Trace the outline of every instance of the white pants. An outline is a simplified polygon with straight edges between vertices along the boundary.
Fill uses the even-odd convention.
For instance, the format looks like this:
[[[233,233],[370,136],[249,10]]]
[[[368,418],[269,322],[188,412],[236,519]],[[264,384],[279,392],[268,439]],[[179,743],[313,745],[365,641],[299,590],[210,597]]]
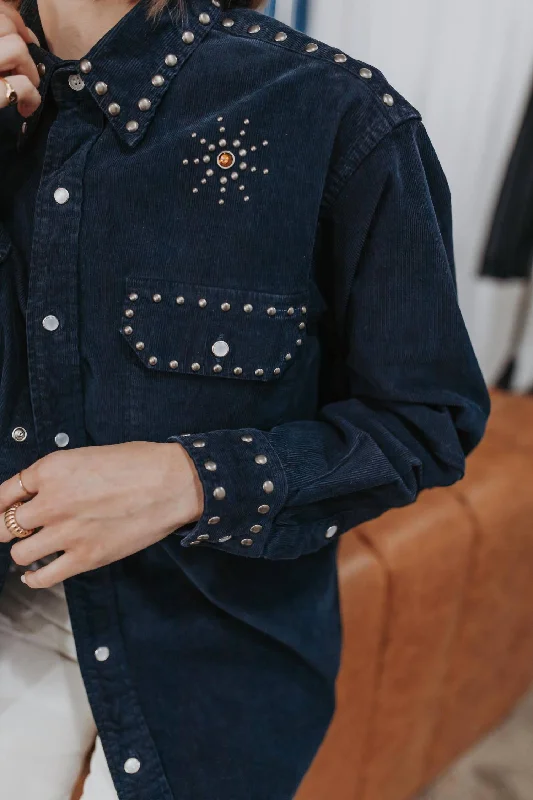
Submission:
[[[85,783],[82,800],[118,800],[89,705],[78,665],[68,610],[62,586],[49,590],[32,591],[20,581],[21,570],[14,566],[9,574],[0,602],[0,792],[3,800],[69,800],[86,758],[91,751],[90,774]]]

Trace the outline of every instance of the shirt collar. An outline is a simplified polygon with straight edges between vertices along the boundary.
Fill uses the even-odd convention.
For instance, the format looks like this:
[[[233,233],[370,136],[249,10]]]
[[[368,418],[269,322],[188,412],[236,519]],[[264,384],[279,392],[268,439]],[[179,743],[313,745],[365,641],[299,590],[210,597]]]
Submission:
[[[45,48],[29,43],[29,49],[33,59],[39,65],[42,76],[39,90],[44,100],[54,69],[64,63],[77,65],[87,89],[123,141],[132,147],[141,140],[155,115],[162,99],[174,77],[221,16],[220,3],[216,0],[187,0],[185,13],[179,18],[175,10],[168,7],[155,19],[147,19],[149,0],[141,0],[77,62],[64,62]],[[37,0],[22,0],[21,14],[27,26],[34,31],[41,42],[46,42],[38,11]],[[30,136],[40,115],[42,104],[27,122],[25,136]]]

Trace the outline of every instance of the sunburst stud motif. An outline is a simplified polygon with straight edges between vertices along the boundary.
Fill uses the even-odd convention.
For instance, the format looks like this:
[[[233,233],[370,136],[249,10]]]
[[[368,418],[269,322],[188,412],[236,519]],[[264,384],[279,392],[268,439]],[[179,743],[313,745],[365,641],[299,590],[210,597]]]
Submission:
[[[240,201],[248,203],[251,198],[251,188],[260,178],[269,175],[269,170],[263,163],[263,153],[269,142],[258,133],[256,142],[250,141],[253,135],[253,128],[249,119],[224,122],[224,118],[219,115],[216,120],[218,125],[212,124],[199,133],[194,131],[190,136],[194,141],[194,150],[181,162],[192,171],[191,191],[195,196],[207,191],[215,191],[211,177],[219,184],[217,191],[218,203],[221,207],[231,200],[231,192],[225,200],[220,199],[219,193],[227,193],[232,184],[237,191],[233,197],[239,197]],[[228,170],[232,170],[230,183],[225,175]],[[228,138],[218,139],[222,131]],[[245,182],[237,184],[239,178]],[[241,129],[243,124],[248,127]],[[220,127],[222,121],[225,125]]]

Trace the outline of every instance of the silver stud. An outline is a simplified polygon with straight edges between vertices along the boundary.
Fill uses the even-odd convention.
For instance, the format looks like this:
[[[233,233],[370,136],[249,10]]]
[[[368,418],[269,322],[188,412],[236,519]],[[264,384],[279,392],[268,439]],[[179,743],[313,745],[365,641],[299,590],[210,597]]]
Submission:
[[[133,309],[126,309],[124,313],[127,318],[131,318],[134,316],[134,312]]]
[[[225,18],[222,22],[222,25],[227,28],[230,28],[234,26],[235,22],[233,19],[229,18]]]
[[[203,137],[200,141],[201,144],[205,144],[207,140],[204,138]]]
[[[189,160],[188,159],[184,159],[182,163],[187,166],[189,164]]]
[[[295,311],[294,307],[289,307],[287,310],[287,314],[289,315],[293,315],[295,312]]]
[[[212,351],[215,356],[221,358],[226,356],[229,352],[230,348],[227,342],[223,340],[217,340],[212,346]]]
[[[361,68],[359,72],[360,76],[365,79],[371,79],[372,77],[372,72],[370,69],[366,68]]]
[[[219,131],[221,132],[219,133],[225,133],[226,129],[225,127],[220,127]]]
[[[182,36],[182,39],[185,44],[189,45],[193,43],[195,38],[194,33],[190,31],[185,31]]]
[[[27,432],[25,428],[21,427],[16,427],[12,432],[12,437],[14,441],[18,442],[22,442],[26,440],[27,436]]]
[[[263,529],[263,526],[258,524],[255,525],[254,525],[250,528],[250,532],[256,534],[256,533],[260,533]]]
[[[206,25],[208,25],[211,21],[209,14],[205,13],[201,13],[199,16],[199,20],[201,24]]]
[[[245,196],[244,198],[244,202],[248,202],[250,199],[250,197],[249,196]]]
[[[126,326],[123,330],[124,334],[129,336],[130,335],[133,333],[133,328],[130,326]]]
[[[247,164],[246,162],[241,162],[239,166],[240,169],[242,170],[246,170],[248,165]]]
[[[233,371],[235,375],[241,375],[243,371],[242,368],[238,367],[235,367]]]
[[[162,298],[161,294],[157,293],[152,296],[152,298],[153,302],[157,303],[161,302]]]
[[[243,308],[243,309],[245,312],[246,313],[251,313],[253,310],[253,306],[250,304],[245,304]]]
[[[254,374],[258,377],[262,377],[264,374],[264,370],[260,368],[258,369],[256,369]]]
[[[265,455],[260,454],[260,455],[255,456],[255,461],[258,465],[262,465],[266,464],[268,459]]]
[[[306,52],[311,53],[316,52],[318,49],[318,45],[315,43],[308,43],[305,48]]]
[[[129,294],[129,300],[133,302],[137,300],[138,300],[138,294],[134,292],[133,292]]]
[[[337,63],[344,63],[348,60],[346,55],[342,53],[337,53],[334,57],[334,61]]]
[[[256,34],[260,32],[261,28],[261,26],[257,24],[253,24],[255,25],[251,25],[248,29],[248,33],[253,34],[251,35]]]
[[[126,123],[126,128],[129,132],[133,132],[137,131],[139,127],[139,123],[135,120],[131,120]]]
[[[87,74],[91,71],[92,67],[92,66],[91,62],[87,59],[82,59],[80,62],[80,71],[85,74]]]
[[[230,178],[235,181],[236,180],[239,178],[239,174],[236,172],[232,172]]]
[[[191,369],[196,372],[200,370],[201,369],[201,365],[199,363],[195,362],[191,365]]]
[[[257,171],[257,167],[253,166],[251,169],[251,172],[255,173]]]
[[[197,134],[198,133],[194,132],[191,134],[191,138],[197,138]]]
[[[196,187],[192,189],[193,193],[195,193],[195,194],[199,192],[198,187],[197,189]]]
[[[302,314],[306,314],[307,312],[307,308],[306,306],[302,306],[301,308]]]
[[[54,438],[55,443],[57,447],[62,448],[66,447],[69,443],[69,435],[63,432],[59,432]]]
[[[221,310],[225,312],[229,311],[231,307],[229,303],[226,302],[221,305]]]
[[[124,765],[124,771],[128,774],[135,774],[140,770],[141,766],[140,761],[136,758],[128,758]]]
[[[206,172],[206,174],[208,177],[212,177],[214,175],[214,171],[212,169],[208,169]]]
[[[245,136],[246,135],[246,131],[245,130],[241,130],[240,133],[241,136]]]
[[[263,490],[267,493],[272,493],[274,490],[274,485],[272,481],[265,481],[263,485]]]
[[[165,58],[165,64],[168,66],[172,67],[176,65],[178,60],[176,55],[172,54],[168,54]]]
[[[227,140],[222,138],[222,139],[219,140],[219,144],[221,147],[225,147],[227,144]]]
[[[178,296],[176,299],[176,303],[179,305],[183,305],[185,301],[185,298],[182,296]]]
[[[266,146],[264,147],[268,146],[269,143],[268,140],[264,140],[263,142],[263,146]]]
[[[226,492],[224,488],[224,487],[219,486],[221,487],[216,487],[213,492],[213,495],[215,499],[219,500],[223,500],[226,496]]]
[[[149,98],[141,98],[138,102],[138,106],[141,111],[148,111],[151,107],[152,104]]]
[[[245,119],[244,122],[245,125],[247,125],[251,122],[250,121],[249,119]]]
[[[95,90],[97,94],[101,96],[106,94],[108,90],[108,86],[105,82],[101,81],[98,81],[95,85]]]
[[[220,183],[224,185],[228,183],[228,178],[224,176],[220,178]]]
[[[287,361],[290,361],[292,358],[292,354],[288,353],[287,353],[285,357],[286,362]]]
[[[60,187],[54,191],[54,198],[57,204],[65,204],[69,199],[70,195],[67,189],[63,187]]]
[[[237,148],[239,148],[241,145],[241,141],[237,139],[233,141],[233,146]]]
[[[218,364],[213,367],[213,372],[218,373],[222,372],[222,368],[223,369],[221,365]]]
[[[275,36],[275,41],[278,42],[282,42],[286,41],[288,37],[286,32],[282,31],[279,31]]]
[[[27,131],[28,126],[27,121],[25,121],[22,123],[21,130],[22,134],[25,134]]]
[[[204,465],[207,470],[211,472],[216,471],[217,467],[217,465],[214,461],[210,460],[206,461]]]
[[[173,370],[178,368],[178,363],[176,360],[172,360],[169,364],[170,368],[173,369]]]
[[[255,145],[251,147],[251,151],[254,152],[258,151],[257,150],[257,145],[256,147]]]
[[[298,327],[300,330],[304,330],[306,328],[306,324],[305,322],[301,322]]]
[[[213,6],[220,8],[221,6],[220,0],[211,0]]]
[[[96,649],[94,654],[97,661],[99,662],[103,662],[107,661],[110,656],[110,652],[109,648],[105,646],[101,646]]]
[[[199,158],[195,158],[197,159],[194,159],[194,164],[198,165],[200,163],[200,159]]]
[[[201,542],[197,540],[194,540],[190,542],[191,547],[192,546],[200,545],[202,544]]]
[[[201,448],[205,447],[206,443],[204,440],[195,440],[194,442],[193,440],[192,446],[196,448]]]
[[[253,546],[253,540],[248,538],[246,538],[241,540],[241,545],[244,547],[248,547]]]
[[[210,518],[209,517],[208,524],[210,525],[214,525],[220,523],[221,519],[219,516],[214,516]]]
[[[201,542],[208,541],[209,541],[210,538],[208,534],[202,534],[197,537],[197,541]]]
[[[208,149],[210,152],[214,152],[216,150],[216,146],[214,144],[210,144],[208,147]]]
[[[218,541],[220,543],[225,543],[231,540],[232,538],[232,536],[230,535],[219,538]]]
[[[296,345],[299,346],[303,345],[302,344],[302,339],[297,339],[296,341]]]
[[[110,115],[115,116],[119,115],[121,109],[119,104],[115,102],[111,102],[108,107],[108,111]]]
[[[244,191],[245,189],[245,185],[240,185],[239,188],[240,191]]]
[[[164,84],[165,80],[163,76],[159,74],[157,74],[152,77],[151,82],[155,87],[160,87]]]
[[[207,306],[207,301],[205,298],[201,298],[198,302],[199,307],[204,308]]]
[[[222,122],[224,118],[222,117],[224,116],[219,116],[218,118],[217,116],[217,121],[220,122]]]
[[[270,506],[268,505],[260,505],[258,508],[258,513],[262,514],[266,514],[269,513],[270,510]]]
[[[37,65],[38,74],[42,77],[42,75],[43,77],[46,71],[46,65],[42,62]]]
[[[222,199],[219,200],[219,205],[224,205],[225,201]]]
[[[338,526],[334,525],[330,527],[327,530],[325,535],[327,539],[333,538],[337,533],[338,531]]]
[[[149,363],[151,366],[155,366],[158,362],[158,361],[157,357],[153,356],[152,355],[149,359]]]
[[[269,307],[267,310],[267,314],[270,316],[275,316],[277,312],[277,309],[274,307]]]
[[[279,368],[275,368],[274,370],[274,374],[277,375],[279,375],[281,373],[281,369]]]
[[[140,351],[144,350],[145,346],[143,342],[142,341],[138,341],[135,346],[138,351]]]
[[[383,101],[387,106],[392,107],[394,104],[394,99],[391,94],[386,93],[383,97]]]
[[[203,162],[206,163],[210,163],[211,159],[212,158],[208,155],[204,155],[206,156],[203,156]]]
[[[241,435],[241,440],[246,443],[252,443],[253,441],[253,437],[250,435],[243,435],[242,437]]]

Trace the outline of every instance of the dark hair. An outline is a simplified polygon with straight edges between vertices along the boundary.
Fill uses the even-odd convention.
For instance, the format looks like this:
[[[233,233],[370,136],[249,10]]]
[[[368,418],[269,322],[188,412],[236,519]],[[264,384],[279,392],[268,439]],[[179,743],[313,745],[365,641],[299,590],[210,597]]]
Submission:
[[[263,0],[220,0],[221,7],[225,10],[229,10],[233,8],[258,8],[263,4]],[[186,4],[186,0],[150,0],[151,9],[150,10],[150,16],[154,16],[161,12],[166,6],[173,5],[177,6],[178,10],[183,10]]]

